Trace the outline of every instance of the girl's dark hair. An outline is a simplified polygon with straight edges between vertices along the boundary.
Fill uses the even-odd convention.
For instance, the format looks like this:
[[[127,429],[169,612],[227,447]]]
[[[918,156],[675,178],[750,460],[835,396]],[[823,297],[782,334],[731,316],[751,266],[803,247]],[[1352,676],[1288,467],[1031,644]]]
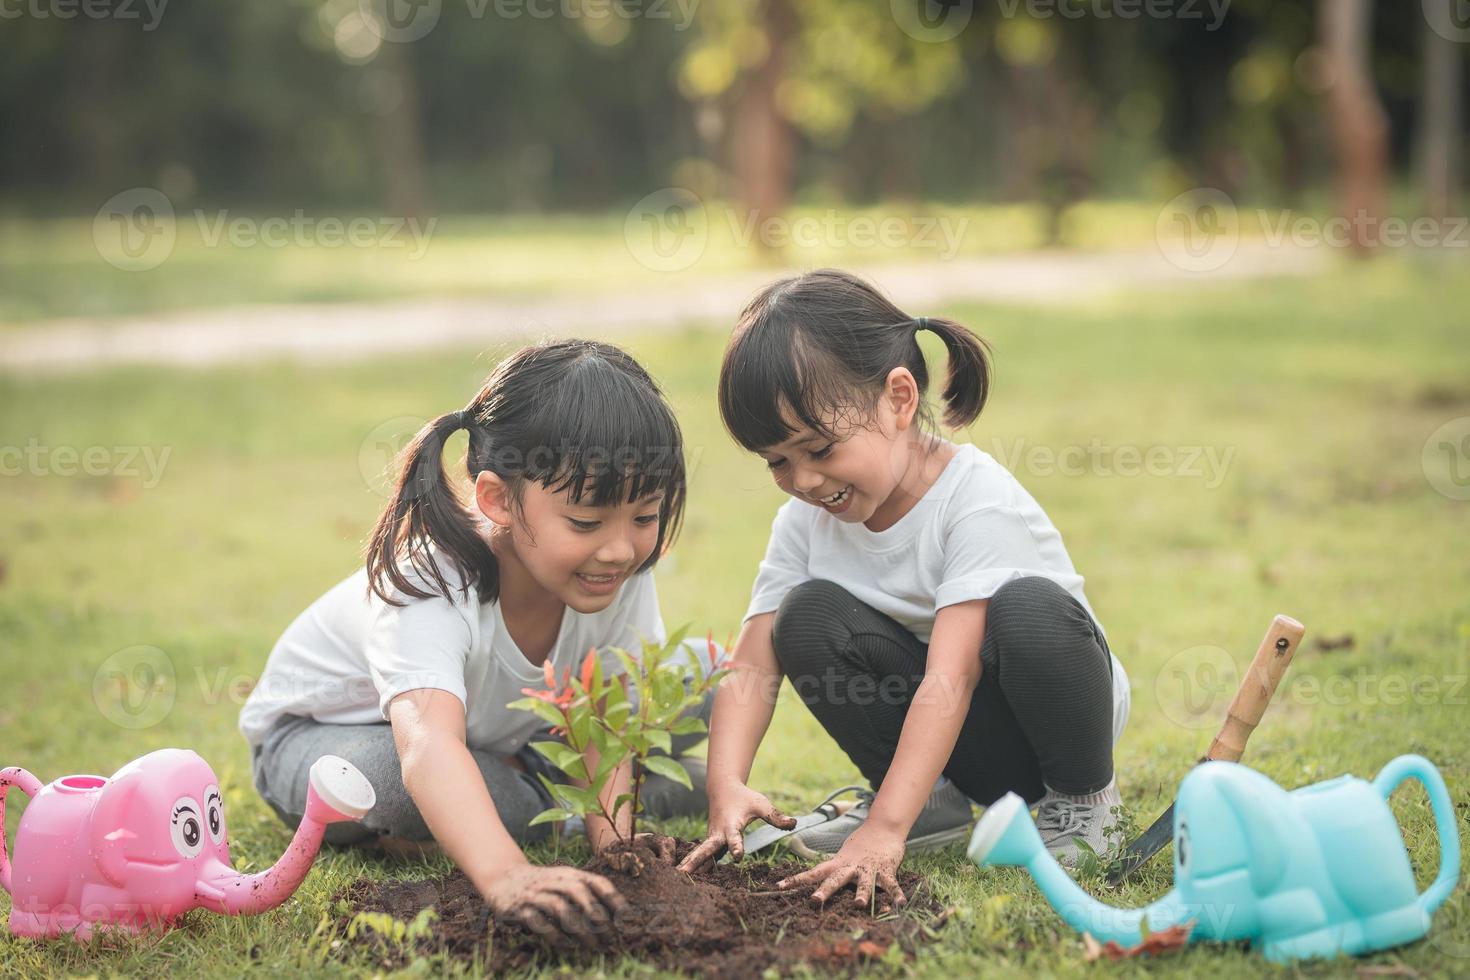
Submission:
[[[513,505],[519,502],[526,479],[558,492],[569,487],[573,503],[602,507],[663,491],[657,545],[639,572],[652,568],[677,536],[683,517],[686,479],[681,431],[657,384],[631,356],[617,347],[585,339],[524,346],[499,363],[467,408],[440,416],[422,429],[402,452],[395,494],[376,524],[365,556],[370,590],[388,603],[401,606],[389,593],[394,589],[414,598],[450,597],[451,589],[438,562],[445,561],[459,573],[465,594],[473,582],[481,603],[499,598],[498,561],[445,474],[442,457],[446,438],[461,427],[470,432],[465,464],[470,482],[487,469],[507,481]],[[433,590],[419,589],[401,563],[405,560]]]
[[[798,430],[783,416],[787,411],[805,426],[831,438],[834,414],[854,409],[866,415],[876,407],[889,372],[903,366],[913,374],[920,392],[919,422],[932,430],[935,421],[924,398],[928,385],[928,371],[915,335],[924,328],[937,333],[947,349],[949,365],[944,392],[946,426],[964,427],[977,419],[988,397],[991,371],[986,342],[956,322],[941,318],[916,319],[899,309],[873,285],[846,271],[823,269],[771,283],[744,309],[724,354],[717,391],[723,422],[738,443],[752,452],[782,443]]]

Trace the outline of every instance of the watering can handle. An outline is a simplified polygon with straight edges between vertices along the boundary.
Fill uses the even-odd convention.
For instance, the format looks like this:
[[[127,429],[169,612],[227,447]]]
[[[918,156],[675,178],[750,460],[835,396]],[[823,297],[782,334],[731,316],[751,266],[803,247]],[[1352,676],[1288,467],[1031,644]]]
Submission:
[[[1457,882],[1460,863],[1460,844],[1453,806],[1445,783],[1439,771],[1428,759],[1418,755],[1404,755],[1391,760],[1374,779],[1373,786],[1387,799],[1397,786],[1409,778],[1417,779],[1425,788],[1434,814],[1441,853],[1440,870],[1434,882],[1420,895],[1419,902],[1426,915],[1432,914],[1452,892]]]
[[[42,785],[37,778],[27,771],[18,767],[0,768],[0,886],[7,892],[11,892],[11,871],[9,857],[4,836],[6,796],[11,788],[17,788],[33,799],[42,790]]]

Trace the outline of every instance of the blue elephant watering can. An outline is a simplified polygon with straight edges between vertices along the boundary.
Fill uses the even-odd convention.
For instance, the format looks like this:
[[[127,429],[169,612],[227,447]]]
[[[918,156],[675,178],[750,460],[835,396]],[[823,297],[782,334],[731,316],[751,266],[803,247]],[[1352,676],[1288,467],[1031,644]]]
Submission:
[[[1180,785],[1173,826],[1175,889],[1145,908],[1128,910],[1109,907],[1084,892],[1046,851],[1022,798],[1010,793],[989,808],[973,832],[967,855],[978,865],[1025,866],[1056,911],[1075,929],[1127,947],[1139,944],[1144,924],[1152,932],[1193,922],[1190,939],[1251,940],[1272,961],[1363,954],[1417,940],[1428,933],[1431,916],[1457,885],[1461,850],[1452,802],[1440,773],[1426,758],[1408,754],[1390,761],[1372,782],[1346,775],[1288,792],[1257,771],[1230,761],[1206,762],[1190,772]],[[1394,789],[1409,777],[1419,780],[1427,791],[1439,834],[1440,868],[1435,881],[1420,895],[1398,826],[1386,801]]]

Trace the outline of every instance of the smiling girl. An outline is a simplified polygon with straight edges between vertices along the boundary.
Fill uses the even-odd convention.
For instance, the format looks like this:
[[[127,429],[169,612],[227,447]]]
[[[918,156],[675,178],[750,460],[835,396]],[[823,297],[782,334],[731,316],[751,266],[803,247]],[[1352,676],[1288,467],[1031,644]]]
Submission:
[[[723,420],[737,442],[763,459],[778,486],[793,498],[779,508],[732,658],[737,669],[717,693],[708,752],[709,836],[682,864],[691,870],[727,848],[739,856],[743,826],[754,818],[791,825],[747,780],[783,677],[872,786],[845,815],[792,837],[794,850],[824,860],[783,887],[813,886],[820,901],[852,882],[860,906],[880,887],[902,902],[895,874],[905,853],[961,840],[969,831],[972,801],[986,805],[1012,790],[1039,807],[1038,825],[1052,853],[1074,862],[1084,844],[1102,853],[1110,808],[1119,802],[1111,754],[1128,712],[1128,680],[1110,651],[1059,533],[1031,495],[987,453],[937,437],[925,400],[929,377],[916,335],[931,330],[944,342],[950,364],[943,394],[946,424],[961,429],[978,418],[990,391],[988,350],[977,337],[954,321],[910,317],[857,276],[822,270],[768,285],[743,312],[725,353],[718,393]]]
[[[598,650],[605,671],[622,672],[612,647],[638,650],[641,641],[666,638],[651,570],[677,535],[685,503],[685,473],[680,428],[652,378],[629,356],[615,347],[586,340],[525,347],[501,362],[469,405],[426,424],[405,451],[395,494],[374,529],[364,566],[314,602],[282,635],[239,719],[251,747],[256,788],[284,821],[294,827],[305,811],[308,767],[323,754],[342,755],[369,777],[378,802],[360,824],[336,824],[327,833],[333,843],[436,843],[456,861],[496,911],[520,916],[536,926],[590,933],[622,905],[608,880],[570,868],[532,866],[518,845],[546,836],[551,828],[529,822],[554,803],[536,773],[556,775],[528,742],[547,735],[535,714],[506,707],[525,690],[543,688],[547,666],[558,678],[579,665],[589,649]],[[694,792],[650,774],[642,795],[657,816],[703,812],[702,766],[689,760]],[[460,428],[468,431],[466,502],[443,470],[444,441]],[[589,816],[585,831],[598,851],[629,830]],[[609,801],[629,786],[627,767],[618,770],[606,791]],[[690,748],[700,736],[675,738],[674,753]]]

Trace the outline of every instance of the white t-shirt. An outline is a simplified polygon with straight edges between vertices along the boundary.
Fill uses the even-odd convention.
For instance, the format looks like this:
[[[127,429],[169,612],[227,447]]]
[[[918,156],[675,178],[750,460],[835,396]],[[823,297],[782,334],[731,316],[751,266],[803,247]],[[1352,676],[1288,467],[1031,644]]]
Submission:
[[[395,591],[403,606],[393,606],[368,593],[366,569],[360,569],[312,603],[281,635],[239,717],[239,730],[253,746],[259,744],[276,721],[284,715],[298,715],[329,723],[360,724],[384,722],[390,700],[404,691],[427,688],[450,692],[466,706],[466,744],[475,749],[510,755],[545,723],[531,712],[506,708],[526,688],[545,689],[543,667],[529,663],[506,629],[498,601],[480,604],[472,587],[467,598],[456,588],[451,599],[406,597]],[[549,660],[560,678],[566,670],[576,671],[589,648],[598,648],[605,672],[623,672],[612,647],[637,651],[643,638],[662,644],[666,638],[652,570],[628,578],[606,610],[586,615],[566,607]],[[455,586],[460,578],[446,569],[446,581]],[[423,589],[425,581],[414,573],[411,580]]]
[[[925,644],[930,640],[937,611],[946,606],[992,596],[1004,583],[1026,575],[1052,579],[1074,596],[1106,633],[1083,592],[1083,577],[1076,572],[1059,533],[1037,503],[1005,467],[974,445],[962,444],[932,486],[894,526],[876,533],[860,523],[843,522],[817,505],[792,498],[779,508],[744,619],[776,610],[790,589],[807,580],[822,579],[841,585],[860,601],[894,619]],[[1113,656],[1114,741],[1122,734],[1129,710],[1129,682],[1120,662]]]

